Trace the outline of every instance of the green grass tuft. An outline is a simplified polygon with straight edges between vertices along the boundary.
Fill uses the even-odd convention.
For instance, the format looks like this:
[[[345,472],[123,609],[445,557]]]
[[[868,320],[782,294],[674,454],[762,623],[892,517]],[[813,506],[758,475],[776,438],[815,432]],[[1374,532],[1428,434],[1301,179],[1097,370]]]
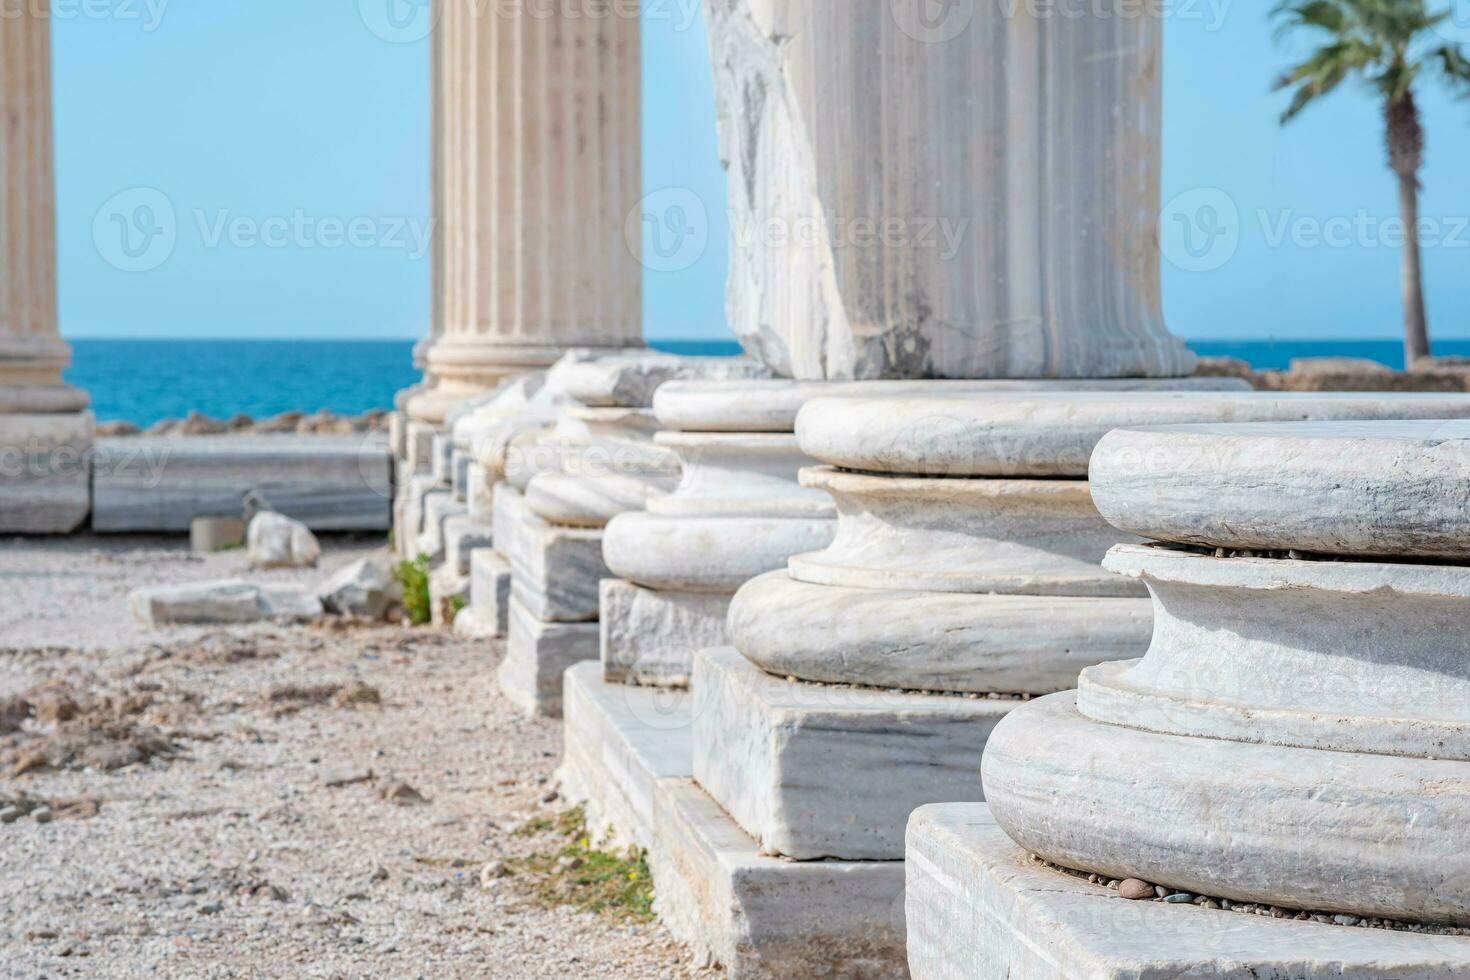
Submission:
[[[644,850],[630,847],[622,853],[598,849],[594,846],[587,828],[584,810],[580,806],[552,818],[538,818],[522,826],[521,833],[554,832],[566,841],[559,848],[516,861],[517,869],[535,879],[535,895],[546,905],[562,905],[624,921],[645,923],[653,920],[653,886]]]
[[[393,576],[402,588],[404,609],[411,623],[421,626],[431,621],[431,608],[429,588],[429,558],[425,555],[420,555],[412,561],[401,561],[393,568]]]

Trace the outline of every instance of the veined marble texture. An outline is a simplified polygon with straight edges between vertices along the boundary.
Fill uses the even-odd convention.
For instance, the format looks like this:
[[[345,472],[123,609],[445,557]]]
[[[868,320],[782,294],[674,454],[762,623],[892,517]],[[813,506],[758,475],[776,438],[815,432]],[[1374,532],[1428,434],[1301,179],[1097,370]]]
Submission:
[[[1460,416],[1446,421],[1380,421],[1124,429],[1109,434],[1098,445],[1092,463],[1097,504],[1111,524],[1146,537],[1195,545],[1236,549],[1288,549],[1336,555],[1432,558],[1470,563],[1470,426],[1464,403],[1424,404],[1422,417]]]
[[[934,479],[868,475],[821,467],[802,471],[803,484],[830,493],[838,508],[837,534],[824,551],[794,555],[788,562],[793,579],[814,584],[893,590],[1069,596],[1142,596],[1141,585],[1107,572],[1099,564],[1110,546],[1128,537],[1107,524],[1094,509],[1086,480]]]
[[[670,515],[634,512],[617,516],[605,527],[602,556],[613,575],[651,589],[731,594],[750,578],[784,566],[792,554],[826,548],[835,530],[835,521],[823,518],[789,517]]]
[[[983,398],[936,394],[921,397],[815,398],[800,411],[796,431],[803,451],[826,464],[859,471],[939,477],[1045,478],[1085,477],[1094,450],[1105,435],[1116,428],[1192,423],[1289,422],[1328,420],[1470,418],[1470,394],[1305,393],[1166,391],[1130,392],[1052,391],[1043,393],[995,394]]]
[[[730,641],[746,658],[770,674],[810,681],[923,691],[1044,694],[1075,688],[1080,669],[1106,661],[1134,658],[1147,649],[1153,617],[1148,599],[1009,595],[905,591],[813,585],[795,580],[781,569],[748,581],[732,600],[728,620]]]

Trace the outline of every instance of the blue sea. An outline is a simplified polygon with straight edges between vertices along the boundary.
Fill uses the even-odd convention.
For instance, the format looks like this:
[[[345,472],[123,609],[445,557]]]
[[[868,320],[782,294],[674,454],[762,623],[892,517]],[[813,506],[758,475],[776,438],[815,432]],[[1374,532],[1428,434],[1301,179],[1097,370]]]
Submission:
[[[348,415],[392,407],[393,394],[419,379],[411,363],[411,341],[94,340],[74,340],[74,360],[66,380],[89,391],[99,421],[125,420],[144,427],[164,418],[181,418],[193,409],[218,419],[242,412],[258,419],[287,411],[327,411]],[[1285,368],[1296,357],[1339,356],[1369,358],[1401,370],[1404,350],[1398,340],[1379,341],[1190,341],[1190,347],[1200,354],[1236,356],[1259,369]],[[740,351],[733,341],[655,341],[652,346],[679,354],[732,355]],[[1435,344],[1435,354],[1470,356],[1470,341],[1447,341]]]

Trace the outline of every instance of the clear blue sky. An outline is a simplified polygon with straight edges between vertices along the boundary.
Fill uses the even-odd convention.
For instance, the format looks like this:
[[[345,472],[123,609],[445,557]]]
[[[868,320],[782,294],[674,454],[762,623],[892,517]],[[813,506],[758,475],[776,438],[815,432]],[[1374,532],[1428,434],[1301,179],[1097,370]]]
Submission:
[[[422,241],[427,209],[427,50],[411,25],[398,34],[382,18],[384,0],[63,0],[57,0],[54,34],[62,322],[68,337],[419,337],[426,326],[428,269]],[[1273,41],[1265,0],[1166,0],[1164,200],[1179,202],[1165,217],[1164,303],[1172,329],[1189,338],[1391,338],[1399,335],[1398,251],[1381,240],[1382,221],[1396,216],[1395,186],[1384,165],[1378,109],[1359,88],[1336,95],[1284,131],[1276,123],[1283,97],[1269,92],[1269,81],[1292,54]],[[645,191],[685,188],[704,206],[705,249],[646,273],[645,330],[650,338],[725,337],[722,291],[727,256],[723,174],[718,167],[706,37],[687,0],[654,0],[644,20]],[[1424,94],[1428,149],[1422,214],[1438,223],[1443,241],[1425,249],[1431,331],[1439,338],[1470,338],[1470,104],[1433,89]],[[1208,225],[1228,230],[1212,252],[1190,254],[1183,236]],[[127,228],[110,224],[117,213],[130,216]]]

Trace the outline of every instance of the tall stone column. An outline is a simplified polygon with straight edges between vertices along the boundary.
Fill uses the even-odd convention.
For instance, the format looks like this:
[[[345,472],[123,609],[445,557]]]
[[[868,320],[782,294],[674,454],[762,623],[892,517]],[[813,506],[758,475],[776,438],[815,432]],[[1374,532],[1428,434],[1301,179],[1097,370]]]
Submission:
[[[408,413],[415,421],[436,425],[457,405],[515,373],[547,366],[572,347],[623,348],[641,344],[641,267],[623,232],[640,194],[640,100],[639,21],[622,5],[509,4],[471,0],[443,0],[435,41],[435,206],[434,337],[424,356],[429,385],[406,400]]]
[[[92,422],[85,393],[63,382],[61,375],[70,359],[70,348],[60,339],[57,314],[55,206],[52,134],[49,20],[44,7],[24,3],[0,18],[0,532],[56,533],[72,530],[86,518],[90,504],[88,464],[92,439]]]
[[[1160,172],[1161,21],[1153,16],[1074,16],[1051,4],[933,3],[929,0],[709,0],[710,29],[723,150],[729,168],[732,252],[728,305],[731,324],[746,347],[782,374],[802,379],[1155,377],[1189,374],[1194,359],[1162,322],[1156,225]]]

